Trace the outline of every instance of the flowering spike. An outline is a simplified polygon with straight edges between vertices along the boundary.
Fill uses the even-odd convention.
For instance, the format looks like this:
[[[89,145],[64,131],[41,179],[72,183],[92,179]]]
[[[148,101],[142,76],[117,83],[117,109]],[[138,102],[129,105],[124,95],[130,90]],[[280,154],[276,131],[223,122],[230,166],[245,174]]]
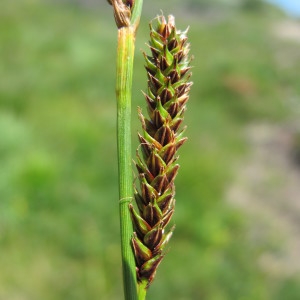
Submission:
[[[176,30],[174,17],[170,16],[167,21],[163,16],[158,16],[156,25],[150,23],[150,38],[149,45],[151,56],[144,54],[148,81],[148,90],[144,94],[147,106],[148,116],[144,116],[139,109],[139,117],[142,124],[142,134],[137,135],[141,144],[137,151],[136,166],[140,183],[140,189],[136,191],[135,197],[139,211],[138,213],[131,207],[133,225],[136,232],[132,242],[136,258],[137,277],[139,284],[148,288],[155,276],[156,270],[164,255],[164,250],[170,239],[174,228],[168,229],[168,225],[174,212],[175,200],[175,190],[174,181],[180,166],[174,162],[178,159],[177,150],[187,140],[183,135],[185,129],[180,129],[191,84],[190,79],[190,59],[187,55],[189,51],[189,45],[187,41],[186,33]]]

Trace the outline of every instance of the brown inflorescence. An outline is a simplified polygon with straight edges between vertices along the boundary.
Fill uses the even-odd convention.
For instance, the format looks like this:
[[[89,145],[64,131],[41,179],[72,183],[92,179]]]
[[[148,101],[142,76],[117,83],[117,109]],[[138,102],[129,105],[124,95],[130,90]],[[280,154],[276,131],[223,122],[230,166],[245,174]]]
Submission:
[[[184,128],[180,129],[189,96],[189,91],[192,84],[189,80],[191,74],[190,69],[189,46],[186,35],[187,31],[181,32],[176,29],[173,15],[169,16],[167,21],[162,15],[156,18],[156,26],[150,25],[150,36],[149,47],[151,51],[151,56],[144,54],[148,79],[148,90],[145,94],[148,113],[148,117],[144,116],[139,109],[139,114],[144,134],[139,134],[140,147],[137,152],[136,167],[141,188],[135,190],[136,210],[130,203],[130,208],[134,229],[132,244],[136,262],[137,278],[139,282],[147,283],[147,288],[154,279],[156,270],[164,256],[164,250],[172,234],[174,226],[170,229],[166,228],[174,212],[175,200],[175,191],[174,180],[180,167],[176,162],[178,158],[177,151],[187,139],[183,135]]]

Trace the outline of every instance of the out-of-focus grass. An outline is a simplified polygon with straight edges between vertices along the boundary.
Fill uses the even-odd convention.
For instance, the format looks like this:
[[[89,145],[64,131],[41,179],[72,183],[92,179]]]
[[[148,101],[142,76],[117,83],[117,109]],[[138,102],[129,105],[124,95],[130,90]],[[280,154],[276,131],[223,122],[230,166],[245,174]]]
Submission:
[[[115,122],[115,106],[114,94],[116,31],[109,7],[84,8],[67,3],[63,4],[30,0],[9,1],[2,0],[0,14],[0,262],[0,299],[121,299],[122,291],[120,263]],[[232,175],[233,166],[245,151],[242,130],[247,123],[256,119],[277,120],[285,116],[286,109],[282,99],[287,95],[283,86],[287,78],[295,78],[289,69],[279,70],[273,54],[275,49],[282,47],[268,34],[269,24],[277,18],[269,13],[256,14],[233,10],[231,17],[209,22],[198,20],[194,15],[189,19],[180,18],[178,24],[190,24],[190,40],[192,44],[194,83],[186,117],[189,141],[181,151],[181,167],[177,182],[176,232],[171,243],[171,249],[160,268],[155,282],[149,292],[149,299],[207,299],[211,300],[232,299],[274,299],[299,281],[293,278],[286,282],[279,278],[276,283],[258,267],[257,259],[262,250],[274,246],[268,242],[254,244],[248,239],[242,215],[225,205],[224,193]],[[140,90],[146,87],[142,56],[139,50],[148,39],[147,20],[142,20],[137,42],[137,55],[135,65],[133,111],[136,105],[144,106]],[[299,292],[295,287],[284,299],[296,299]],[[137,116],[133,115],[133,132],[139,128]],[[296,89],[296,80],[289,82],[290,88]],[[136,148],[138,139],[132,137]]]

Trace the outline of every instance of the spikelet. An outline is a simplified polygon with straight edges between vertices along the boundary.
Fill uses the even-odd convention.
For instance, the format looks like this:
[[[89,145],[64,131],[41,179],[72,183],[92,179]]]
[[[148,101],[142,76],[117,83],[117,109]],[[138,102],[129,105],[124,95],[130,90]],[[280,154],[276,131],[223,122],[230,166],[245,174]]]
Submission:
[[[184,129],[179,129],[183,120],[183,116],[189,96],[189,91],[192,84],[189,80],[190,76],[190,60],[188,56],[189,48],[186,35],[187,31],[183,32],[176,30],[173,16],[169,16],[167,21],[162,15],[156,18],[156,26],[150,25],[150,37],[149,46],[152,56],[144,54],[148,79],[148,90],[145,94],[148,113],[148,117],[144,117],[140,110],[139,115],[142,124],[143,134],[138,136],[141,144],[137,152],[136,165],[140,188],[135,190],[135,199],[137,206],[137,210],[130,204],[130,210],[134,228],[132,243],[136,262],[137,278],[139,283],[146,283],[147,289],[154,278],[157,268],[164,256],[164,250],[171,236],[174,227],[170,229],[166,228],[173,214],[175,202],[174,196],[175,192],[174,180],[180,167],[177,163],[177,151],[187,139],[182,137]]]

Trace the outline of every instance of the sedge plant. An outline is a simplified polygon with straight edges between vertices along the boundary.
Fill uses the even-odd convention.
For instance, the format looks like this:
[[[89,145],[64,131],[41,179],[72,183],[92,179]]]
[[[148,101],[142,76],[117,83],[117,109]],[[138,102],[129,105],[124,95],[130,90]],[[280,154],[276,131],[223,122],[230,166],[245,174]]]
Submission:
[[[167,20],[162,16],[158,16],[150,25],[149,55],[144,53],[146,70],[148,79],[148,88],[144,94],[147,107],[147,117],[139,110],[139,116],[142,126],[142,133],[138,135],[140,144],[136,154],[135,162],[139,187],[133,186],[132,176],[131,139],[131,92],[135,37],[139,22],[142,5],[142,0],[123,1],[119,0],[108,0],[113,7],[115,19],[118,29],[117,72],[116,88],[117,104],[117,130],[118,152],[119,186],[119,203],[121,238],[121,245],[124,291],[125,300],[145,300],[147,291],[155,276],[156,271],[165,254],[166,246],[171,237],[174,227],[168,228],[169,223],[174,212],[175,202],[175,188],[174,181],[179,168],[177,151],[187,139],[183,135],[185,128],[181,126],[192,83],[189,80],[191,74],[190,70],[189,45],[187,41],[187,31],[180,31],[176,29],[174,17],[170,15]]]

